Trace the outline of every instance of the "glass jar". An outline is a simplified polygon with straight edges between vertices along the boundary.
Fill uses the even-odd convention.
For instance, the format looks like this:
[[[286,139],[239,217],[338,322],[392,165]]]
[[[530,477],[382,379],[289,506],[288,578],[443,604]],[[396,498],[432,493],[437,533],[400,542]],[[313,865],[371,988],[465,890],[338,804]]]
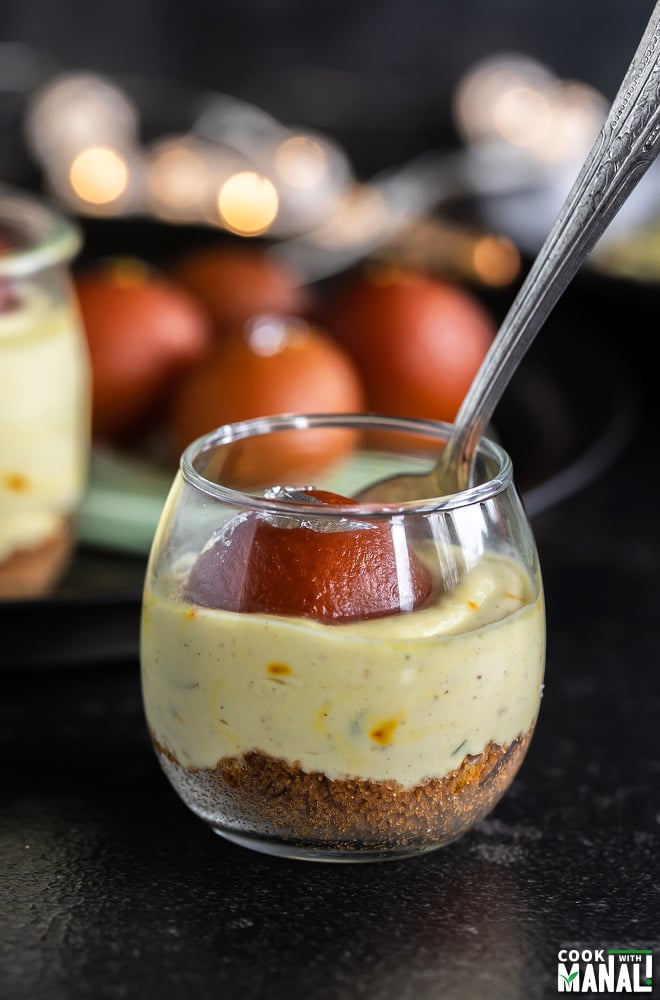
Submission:
[[[66,567],[73,545],[71,522],[87,478],[90,428],[90,379],[86,344],[69,277],[69,265],[80,245],[79,229],[42,202],[20,193],[0,192],[0,598],[22,598],[48,592]]]
[[[362,488],[393,472],[427,471],[442,447],[450,428],[438,423],[361,415],[276,417],[225,426],[191,444],[185,451],[153,544],[145,585],[141,640],[142,681],[146,719],[160,763],[181,799],[219,834],[236,843],[279,856],[335,861],[371,861],[419,854],[453,841],[493,808],[513,780],[529,746],[540,706],[545,656],[545,622],[541,576],[533,536],[513,483],[511,460],[499,445],[484,439],[476,457],[474,487],[445,498],[421,497],[399,505],[355,502]],[[268,466],[269,482],[259,482],[259,469]]]

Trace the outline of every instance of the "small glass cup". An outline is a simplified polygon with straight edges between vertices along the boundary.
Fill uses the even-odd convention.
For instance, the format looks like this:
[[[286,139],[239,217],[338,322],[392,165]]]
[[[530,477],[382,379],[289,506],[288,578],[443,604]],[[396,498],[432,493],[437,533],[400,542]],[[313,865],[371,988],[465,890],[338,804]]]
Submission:
[[[398,505],[347,501],[382,476],[430,469],[450,427],[433,422],[358,415],[277,416],[225,426],[191,444],[184,454],[154,541],[145,584],[141,638],[142,685],[147,724],[161,765],[181,799],[216,832],[231,841],[273,855],[329,861],[371,861],[417,855],[453,841],[492,809],[511,783],[527,751],[540,706],[545,656],[545,620],[541,576],[532,533],[512,480],[511,460],[499,445],[483,439],[476,458],[474,487],[445,498],[422,497]]]
[[[0,194],[0,598],[25,598],[49,591],[67,566],[74,542],[70,523],[86,484],[90,430],[90,379],[86,343],[69,276],[69,263],[80,247],[80,233],[74,225],[37,199],[13,192]]]

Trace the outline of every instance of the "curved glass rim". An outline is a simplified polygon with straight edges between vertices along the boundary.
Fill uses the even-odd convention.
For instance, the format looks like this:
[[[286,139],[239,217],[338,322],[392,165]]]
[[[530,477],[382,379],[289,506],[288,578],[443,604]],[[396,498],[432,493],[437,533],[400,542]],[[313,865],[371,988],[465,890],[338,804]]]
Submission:
[[[300,502],[277,500],[220,485],[207,479],[195,469],[194,462],[201,456],[222,445],[271,431],[315,428],[354,429],[411,433],[434,437],[441,441],[446,439],[451,430],[451,424],[436,421],[358,413],[328,413],[322,414],[288,414],[252,419],[224,425],[194,440],[181,455],[180,470],[185,482],[208,496],[230,505],[264,511],[296,515],[302,514],[335,519],[342,515],[365,518],[444,511],[481,503],[501,493],[511,485],[513,475],[511,458],[500,445],[488,438],[481,438],[477,452],[494,459],[498,466],[497,473],[487,480],[457,493],[393,503],[359,503],[324,507],[316,503],[304,504]]]
[[[9,250],[0,254],[0,276],[25,276],[72,259],[82,246],[82,234],[78,226],[55,209],[33,197],[0,188],[0,224],[5,221],[16,226],[29,226],[34,234],[34,242],[27,246]]]

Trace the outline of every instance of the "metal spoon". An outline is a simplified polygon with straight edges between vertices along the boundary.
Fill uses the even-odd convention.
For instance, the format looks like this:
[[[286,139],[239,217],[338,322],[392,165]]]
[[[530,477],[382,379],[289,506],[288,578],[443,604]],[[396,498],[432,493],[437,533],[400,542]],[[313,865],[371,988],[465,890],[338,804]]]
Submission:
[[[414,498],[440,496],[457,492],[469,486],[475,452],[501,395],[550,312],[614,216],[660,151],[660,0],[655,8],[601,131],[566,200],[553,227],[512,304],[460,408],[439,461],[429,473],[397,475],[373,484],[360,493],[360,501],[398,502]]]

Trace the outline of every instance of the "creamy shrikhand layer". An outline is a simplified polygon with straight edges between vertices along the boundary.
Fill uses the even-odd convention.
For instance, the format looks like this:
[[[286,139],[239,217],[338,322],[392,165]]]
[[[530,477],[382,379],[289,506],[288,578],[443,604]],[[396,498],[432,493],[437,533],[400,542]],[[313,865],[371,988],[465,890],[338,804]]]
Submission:
[[[80,498],[86,479],[89,444],[89,371],[83,336],[77,314],[70,304],[54,304],[45,292],[27,287],[22,289],[19,303],[9,311],[0,313],[0,561],[17,549],[37,546],[54,534],[69,516]]]
[[[545,657],[545,623],[542,591],[535,595],[529,579],[515,562],[499,557],[485,557],[465,574],[459,585],[416,612],[333,626],[309,620],[237,613],[191,606],[146,588],[141,643],[143,693],[147,720],[154,738],[186,768],[213,768],[220,759],[257,751],[334,779],[394,780],[408,788],[456,769],[467,754],[479,754],[492,742],[504,746],[531,730],[540,707]]]

